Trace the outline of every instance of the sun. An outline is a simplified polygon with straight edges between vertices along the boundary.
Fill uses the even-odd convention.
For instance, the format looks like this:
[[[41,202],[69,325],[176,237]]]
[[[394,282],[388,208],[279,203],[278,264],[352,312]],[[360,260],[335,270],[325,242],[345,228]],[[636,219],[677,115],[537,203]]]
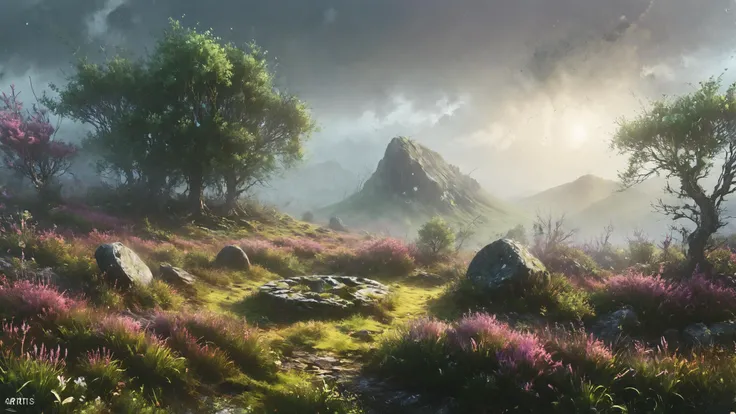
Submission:
[[[587,129],[584,124],[579,123],[575,123],[577,124],[573,124],[570,133],[570,142],[573,146],[577,147],[583,144],[588,138],[588,133]]]

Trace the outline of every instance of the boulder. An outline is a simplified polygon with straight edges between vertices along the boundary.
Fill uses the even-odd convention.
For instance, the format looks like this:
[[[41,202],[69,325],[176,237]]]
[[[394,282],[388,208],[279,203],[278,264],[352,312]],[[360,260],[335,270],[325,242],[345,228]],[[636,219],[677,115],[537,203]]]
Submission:
[[[338,317],[375,307],[384,298],[389,294],[389,288],[379,282],[366,278],[347,276],[328,276],[314,275],[312,276],[299,276],[270,282],[260,287],[259,292],[266,297],[278,303],[298,310],[300,314],[306,318],[314,316],[334,316]]]
[[[727,346],[733,346],[736,341],[736,321],[728,321],[714,324],[709,327],[712,338],[715,343],[720,345]]]
[[[343,232],[347,231],[347,227],[343,224],[342,220],[338,217],[332,217],[330,218],[328,226],[329,229],[335,231],[339,232]]]
[[[628,308],[624,308],[603,316],[593,325],[593,333],[605,342],[612,343],[620,339],[633,329],[639,326],[638,315],[632,310]]]
[[[112,283],[116,283],[121,287],[129,287],[133,284],[148,285],[153,279],[153,275],[150,269],[140,258],[136,253],[119,242],[100,245],[95,252],[95,259],[100,269]]]
[[[248,270],[250,267],[250,262],[248,257],[241,247],[233,245],[230,245],[223,247],[216,257],[215,262],[216,266],[239,270]]]
[[[539,283],[548,283],[550,275],[543,264],[522,245],[509,239],[500,239],[486,246],[477,253],[469,265],[466,276],[474,286],[483,289],[497,289],[509,285],[524,287]]]
[[[702,323],[697,323],[687,326],[683,331],[683,337],[686,342],[691,345],[696,346],[703,345],[707,345],[711,344],[713,339],[710,330],[706,324]]]
[[[189,287],[193,285],[196,279],[193,275],[186,271],[180,268],[171,265],[167,263],[162,263],[160,266],[160,271],[161,279],[166,282],[172,285]]]

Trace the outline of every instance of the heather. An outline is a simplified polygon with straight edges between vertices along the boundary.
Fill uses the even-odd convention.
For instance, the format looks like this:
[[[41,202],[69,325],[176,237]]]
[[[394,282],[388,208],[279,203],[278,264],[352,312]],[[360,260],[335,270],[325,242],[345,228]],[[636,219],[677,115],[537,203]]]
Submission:
[[[422,319],[413,322],[382,343],[371,368],[410,389],[423,391],[439,401],[450,397],[456,403],[458,412],[476,412],[493,406],[493,412],[539,412],[543,407],[558,412],[616,412],[624,408],[630,412],[700,412],[707,407],[718,407],[731,401],[736,390],[736,383],[730,375],[736,367],[736,361],[731,354],[716,351],[699,354],[679,354],[667,348],[666,341],[657,349],[637,348],[627,352],[615,353],[602,342],[582,332],[568,329],[547,330],[539,333],[516,330],[489,314],[468,314],[452,324],[430,319]]]
[[[638,313],[644,325],[642,329],[664,330],[668,327],[683,327],[695,323],[713,323],[732,319],[736,313],[736,290],[720,281],[698,274],[683,280],[667,280],[660,276],[647,276],[636,273],[615,276],[607,279],[595,294],[595,301],[599,309],[610,310],[626,306],[630,307]]]

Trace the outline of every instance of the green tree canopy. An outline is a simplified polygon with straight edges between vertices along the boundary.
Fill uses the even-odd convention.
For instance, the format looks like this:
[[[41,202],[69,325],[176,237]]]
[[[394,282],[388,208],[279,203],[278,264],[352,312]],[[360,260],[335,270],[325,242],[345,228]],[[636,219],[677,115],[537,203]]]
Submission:
[[[621,120],[619,129],[612,140],[612,147],[620,153],[629,156],[627,168],[619,174],[626,187],[640,183],[656,174],[679,181],[679,186],[674,188],[668,184],[664,190],[680,199],[679,203],[667,204],[660,200],[658,209],[676,220],[690,220],[696,229],[688,234],[688,251],[691,271],[698,265],[707,266],[704,254],[709,239],[717,230],[725,225],[722,215],[722,201],[736,190],[736,103],[735,98],[736,84],[730,87],[722,94],[720,79],[712,79],[700,84],[699,89],[690,94],[673,99],[663,99],[653,103],[649,109],[633,120]],[[717,163],[720,169],[716,185],[708,192],[702,180],[710,176]]]
[[[105,168],[125,178],[126,184],[144,184],[153,196],[168,192],[182,180],[187,186],[189,204],[193,214],[202,212],[204,190],[209,185],[226,188],[227,202],[231,206],[240,195],[254,184],[265,181],[281,167],[287,167],[302,158],[302,146],[315,127],[304,102],[276,89],[264,52],[253,43],[242,49],[224,42],[209,31],[200,32],[183,27],[174,20],[147,58],[137,62],[117,56],[101,65],[81,61],[65,87],[54,87],[60,98],[46,101],[57,112],[90,125],[95,129],[87,144],[98,150]]]

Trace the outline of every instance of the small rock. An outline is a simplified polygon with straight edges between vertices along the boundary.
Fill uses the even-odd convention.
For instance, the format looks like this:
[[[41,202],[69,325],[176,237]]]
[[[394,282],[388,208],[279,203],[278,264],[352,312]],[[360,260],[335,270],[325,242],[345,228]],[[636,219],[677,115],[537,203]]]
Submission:
[[[374,342],[374,338],[373,337],[374,333],[372,331],[366,330],[361,330],[359,331],[353,332],[350,336],[356,339],[366,342]]]
[[[134,284],[149,285],[153,279],[153,275],[150,269],[140,258],[136,253],[119,242],[100,245],[96,250],[94,256],[100,269],[112,283],[117,283],[118,286],[124,287],[128,287]]]
[[[637,314],[632,310],[628,308],[624,308],[603,316],[594,324],[593,329],[594,334],[603,340],[610,343],[615,342],[631,330],[639,326],[639,322]]]
[[[434,286],[443,284],[447,281],[439,275],[421,271],[415,274],[412,279],[419,283]]]
[[[216,257],[215,262],[217,266],[238,270],[248,270],[250,267],[250,262],[246,253],[238,246],[232,245],[228,245],[221,250]]]
[[[168,283],[173,285],[184,286],[192,286],[196,279],[193,275],[180,268],[171,265],[167,263],[162,263],[160,266],[161,279]]]
[[[712,337],[710,329],[703,323],[698,323],[687,326],[683,331],[683,336],[686,341],[690,344],[695,346],[702,345],[707,345],[712,343]]]

